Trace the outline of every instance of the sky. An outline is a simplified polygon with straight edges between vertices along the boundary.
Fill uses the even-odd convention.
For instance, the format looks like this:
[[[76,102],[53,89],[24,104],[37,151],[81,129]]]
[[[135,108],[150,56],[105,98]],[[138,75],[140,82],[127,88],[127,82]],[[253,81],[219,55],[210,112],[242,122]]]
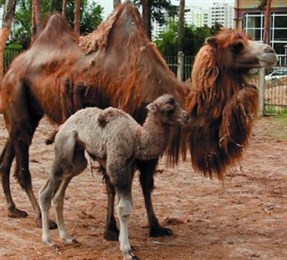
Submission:
[[[186,0],[185,2],[186,6],[190,5],[199,7],[203,7],[205,8],[211,6],[213,2],[222,2],[234,4],[234,0]],[[105,19],[112,11],[113,9],[113,0],[96,0],[96,2],[100,4],[104,9],[104,13],[103,14]],[[179,0],[171,0],[171,1],[174,5],[178,5],[179,4]],[[123,3],[124,0],[122,0]]]

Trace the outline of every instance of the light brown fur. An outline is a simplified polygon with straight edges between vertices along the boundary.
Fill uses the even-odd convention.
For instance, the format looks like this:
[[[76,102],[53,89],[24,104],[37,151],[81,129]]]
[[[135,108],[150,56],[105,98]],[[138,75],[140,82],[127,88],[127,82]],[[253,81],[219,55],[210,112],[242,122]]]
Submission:
[[[49,233],[48,216],[52,198],[56,207],[58,219],[58,225],[61,238],[66,242],[74,244],[75,240],[69,236],[64,227],[63,208],[63,202],[65,191],[71,179],[82,172],[87,165],[87,161],[84,155],[85,151],[98,161],[106,171],[107,177],[116,191],[119,199],[118,209],[120,221],[120,232],[119,237],[121,250],[125,259],[136,259],[131,253],[131,247],[129,243],[127,222],[132,210],[132,203],[131,188],[136,160],[145,160],[158,159],[163,153],[167,145],[169,134],[170,126],[175,125],[187,125],[189,121],[188,113],[181,109],[172,96],[168,95],[163,95],[147,106],[149,111],[143,126],[139,125],[130,115],[114,108],[108,108],[104,110],[96,108],[88,108],[80,110],[73,115],[60,127],[55,139],[55,157],[51,173],[45,185],[40,193],[40,204],[42,212],[43,241],[49,245],[52,245]],[[105,122],[104,126],[101,122]]]

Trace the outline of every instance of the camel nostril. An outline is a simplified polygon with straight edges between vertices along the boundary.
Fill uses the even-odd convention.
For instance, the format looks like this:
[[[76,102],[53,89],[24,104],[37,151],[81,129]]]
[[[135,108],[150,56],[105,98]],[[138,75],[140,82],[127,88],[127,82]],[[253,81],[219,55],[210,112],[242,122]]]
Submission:
[[[264,52],[267,53],[275,53],[275,51],[271,46],[267,46],[264,48]]]

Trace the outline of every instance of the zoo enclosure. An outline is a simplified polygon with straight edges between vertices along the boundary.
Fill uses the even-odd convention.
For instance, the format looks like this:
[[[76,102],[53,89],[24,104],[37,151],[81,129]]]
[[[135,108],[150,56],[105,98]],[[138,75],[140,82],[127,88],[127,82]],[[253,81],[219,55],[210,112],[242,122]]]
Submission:
[[[282,65],[266,70],[262,70],[251,78],[251,82],[259,88],[260,96],[260,114],[272,114],[279,113],[283,111],[287,111],[287,75],[280,78],[276,78],[268,80],[265,80],[265,75],[269,74],[275,70],[283,71],[287,71],[287,55],[280,55],[278,63]],[[190,79],[191,75],[192,65],[194,60],[194,56],[186,56],[181,52],[176,56],[166,56],[165,58],[168,65],[170,69],[174,72],[178,79],[185,81]],[[13,59],[23,51],[19,49],[6,48],[4,56],[4,69],[6,72],[10,64]]]

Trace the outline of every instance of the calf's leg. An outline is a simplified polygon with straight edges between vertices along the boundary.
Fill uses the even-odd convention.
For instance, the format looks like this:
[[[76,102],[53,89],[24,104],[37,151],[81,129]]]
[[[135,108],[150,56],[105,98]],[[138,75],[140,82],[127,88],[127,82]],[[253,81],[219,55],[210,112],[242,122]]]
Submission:
[[[116,222],[114,215],[114,211],[115,193],[115,189],[113,185],[112,185],[108,176],[106,174],[105,176],[105,181],[107,193],[108,202],[107,209],[107,215],[105,229],[104,233],[104,237],[106,240],[113,241],[117,241],[119,236],[119,231],[117,227]]]
[[[51,239],[49,231],[49,210],[51,205],[51,201],[55,193],[59,187],[62,181],[62,177],[63,171],[59,170],[57,175],[51,174],[45,185],[41,190],[39,195],[39,199],[42,217],[42,241],[48,245],[51,246],[55,245],[51,242]]]
[[[131,193],[126,191],[126,190],[122,191],[118,189],[117,192],[119,200],[118,207],[117,205],[117,210],[119,218],[120,226],[119,240],[120,244],[120,249],[123,254],[124,260],[132,260],[139,259],[132,253],[131,246],[129,241],[128,228],[128,221],[133,208],[132,203]],[[128,186],[127,189],[129,189]]]
[[[85,169],[87,165],[87,161],[84,155],[84,150],[76,146],[75,151],[73,158],[72,171],[70,175],[68,177],[64,178],[62,182],[53,199],[53,203],[56,209],[58,227],[59,231],[60,238],[66,243],[71,244],[75,244],[80,243],[70,235],[69,234],[65,228],[63,211],[64,209],[64,200],[65,192],[68,186],[68,185],[73,177],[79,174]]]

